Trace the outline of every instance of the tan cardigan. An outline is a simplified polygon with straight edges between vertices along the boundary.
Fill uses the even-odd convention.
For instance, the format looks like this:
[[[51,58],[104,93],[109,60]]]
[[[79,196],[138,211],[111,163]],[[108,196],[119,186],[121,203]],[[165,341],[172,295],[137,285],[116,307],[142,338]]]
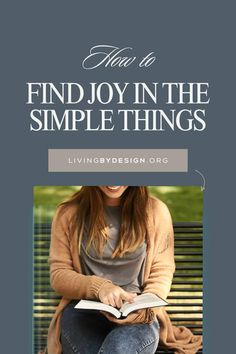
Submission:
[[[64,211],[58,210],[53,218],[49,261],[50,265],[51,286],[55,291],[63,296],[57,308],[50,325],[48,335],[48,354],[61,354],[62,350],[60,342],[60,320],[63,308],[69,303],[71,299],[98,299],[98,292],[102,286],[107,280],[94,276],[89,276],[81,274],[81,270],[77,248],[77,237],[76,232],[71,233],[71,227],[70,220],[75,210],[73,206]],[[150,197],[148,204],[148,222],[147,251],[144,280],[144,292],[150,292],[155,293],[165,299],[169,293],[175,268],[174,259],[174,242],[172,222],[168,209],[164,203],[159,200]],[[178,327],[173,326],[164,308],[158,308],[155,312],[161,325],[160,338],[160,344],[166,347],[175,349],[175,354],[195,354],[201,346],[202,341],[201,336],[194,336],[186,327]]]

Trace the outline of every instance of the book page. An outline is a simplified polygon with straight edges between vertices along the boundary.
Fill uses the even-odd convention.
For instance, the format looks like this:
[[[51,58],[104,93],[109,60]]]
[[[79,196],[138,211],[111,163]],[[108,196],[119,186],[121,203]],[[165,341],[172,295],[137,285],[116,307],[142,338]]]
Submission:
[[[81,309],[96,310],[104,311],[108,312],[112,314],[116,317],[119,318],[121,315],[120,311],[117,309],[113,307],[103,303],[95,301],[87,300],[81,300],[76,304],[75,308],[77,309]]]
[[[129,302],[124,303],[120,310],[122,314],[124,317],[128,315],[130,313],[136,310],[141,309],[155,307],[168,305],[166,304],[168,303],[154,294],[146,293],[136,297],[132,303],[127,303]]]

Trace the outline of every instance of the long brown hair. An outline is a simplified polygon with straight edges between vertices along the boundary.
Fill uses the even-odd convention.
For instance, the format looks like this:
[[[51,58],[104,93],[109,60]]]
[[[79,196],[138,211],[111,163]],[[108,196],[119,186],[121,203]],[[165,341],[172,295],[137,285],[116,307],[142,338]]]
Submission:
[[[78,249],[80,254],[81,242],[85,229],[85,225],[88,235],[87,251],[92,246],[97,250],[99,255],[101,256],[105,245],[108,239],[108,229],[105,220],[105,201],[104,194],[98,186],[83,186],[80,190],[73,195],[69,200],[61,204],[62,209],[72,206],[76,206],[74,215],[72,219],[72,229],[78,231]],[[118,257],[122,257],[125,253],[134,251],[138,247],[144,242],[147,232],[147,210],[148,194],[147,187],[143,186],[129,186],[124,192],[121,197],[121,206],[122,210],[121,215],[121,223],[118,243],[116,248],[113,253],[113,258]]]

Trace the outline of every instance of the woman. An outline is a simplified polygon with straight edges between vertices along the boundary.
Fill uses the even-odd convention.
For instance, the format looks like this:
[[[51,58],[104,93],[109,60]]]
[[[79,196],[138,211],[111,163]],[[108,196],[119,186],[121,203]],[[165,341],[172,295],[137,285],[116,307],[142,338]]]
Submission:
[[[116,319],[111,315],[94,311],[83,310],[77,310],[73,307],[79,299],[93,299],[120,308],[123,301],[132,302],[136,295],[145,292],[154,293],[165,299],[169,292],[175,267],[174,262],[174,253],[173,230],[170,214],[165,204],[158,200],[148,196],[147,187],[115,186],[99,186],[95,187],[84,187],[69,200],[59,207],[53,221],[50,251],[50,263],[51,285],[56,291],[63,296],[50,325],[48,338],[48,354],[70,354],[74,353],[91,354],[117,354],[121,353],[132,354],[137,353],[150,354],[155,353],[160,338],[162,344],[176,349],[175,353],[184,353],[189,354],[196,353],[201,344],[201,339],[192,335],[187,329],[178,330],[172,326],[164,308],[154,309],[144,309],[130,314],[124,319]]]

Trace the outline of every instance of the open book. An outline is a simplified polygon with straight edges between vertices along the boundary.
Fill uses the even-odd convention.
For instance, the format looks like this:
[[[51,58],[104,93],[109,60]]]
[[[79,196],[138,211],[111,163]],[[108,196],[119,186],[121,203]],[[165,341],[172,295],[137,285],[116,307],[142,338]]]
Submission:
[[[125,317],[130,313],[140,309],[158,307],[167,305],[168,303],[156,295],[151,293],[144,293],[135,297],[133,302],[131,303],[125,302],[121,308],[119,309],[109,305],[107,305],[101,302],[89,300],[81,300],[76,304],[75,308],[80,309],[100,310],[108,312],[114,315],[116,318]]]

